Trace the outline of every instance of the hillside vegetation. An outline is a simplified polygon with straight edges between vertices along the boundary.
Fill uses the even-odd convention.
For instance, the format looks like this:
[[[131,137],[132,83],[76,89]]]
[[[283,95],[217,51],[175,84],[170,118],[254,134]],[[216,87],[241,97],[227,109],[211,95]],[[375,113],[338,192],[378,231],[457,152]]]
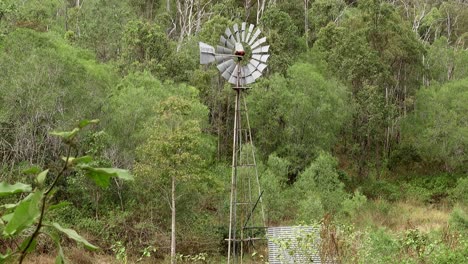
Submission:
[[[241,0],[0,0],[0,263],[137,263],[170,263],[172,208],[175,212],[178,263],[222,263],[227,255],[227,245],[234,108],[234,91],[220,75],[215,65],[199,65],[199,41],[215,46],[227,26],[245,22],[258,25],[270,46],[269,67],[246,94],[268,226],[297,225],[318,225],[322,227],[320,255],[341,263],[466,263],[468,251],[468,4],[464,0]],[[248,257],[251,262],[266,263],[265,248]]]

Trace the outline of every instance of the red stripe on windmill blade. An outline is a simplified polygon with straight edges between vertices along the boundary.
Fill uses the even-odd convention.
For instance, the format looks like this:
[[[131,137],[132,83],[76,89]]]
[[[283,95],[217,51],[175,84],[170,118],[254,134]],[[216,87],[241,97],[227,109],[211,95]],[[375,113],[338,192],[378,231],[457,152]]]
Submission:
[[[258,47],[259,45],[264,43],[265,41],[266,43],[266,37],[264,37],[258,40],[253,44],[252,43],[251,49],[254,49]]]
[[[234,60],[230,59],[230,60],[225,61],[217,66],[218,70],[222,73],[223,73],[228,69],[231,67],[235,66],[235,64]]]
[[[219,54],[232,54],[232,49],[226,48],[222,46],[218,45],[217,44],[216,53]]]
[[[246,24],[248,23],[244,22],[241,24],[241,41],[244,42],[245,40],[246,31],[245,33],[246,30]]]
[[[252,45],[257,38],[261,32],[258,28],[248,43],[250,45]]]
[[[254,28],[254,25],[252,24],[250,24],[248,29],[247,30],[247,35],[244,41],[246,43],[248,43]]]
[[[234,45],[227,39],[223,36],[220,36],[220,45],[224,46],[225,47],[230,49],[234,49]]]

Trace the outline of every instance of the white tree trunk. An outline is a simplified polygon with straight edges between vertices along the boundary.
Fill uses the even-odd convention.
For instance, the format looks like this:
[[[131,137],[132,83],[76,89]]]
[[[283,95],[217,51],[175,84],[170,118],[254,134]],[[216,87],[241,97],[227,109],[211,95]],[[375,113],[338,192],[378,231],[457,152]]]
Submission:
[[[175,193],[175,176],[172,176],[172,181],[171,200],[171,211],[172,215],[171,228],[171,264],[175,264],[176,262],[176,215],[175,198],[176,200]]]

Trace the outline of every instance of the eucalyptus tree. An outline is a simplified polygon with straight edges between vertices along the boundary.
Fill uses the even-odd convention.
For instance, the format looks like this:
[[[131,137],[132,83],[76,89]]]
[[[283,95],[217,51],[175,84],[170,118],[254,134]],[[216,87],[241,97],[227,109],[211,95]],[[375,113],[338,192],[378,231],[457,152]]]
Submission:
[[[149,124],[150,133],[147,140],[139,149],[140,158],[135,167],[136,174],[141,177],[152,179],[160,186],[162,190],[170,189],[170,195],[167,191],[167,197],[171,211],[171,263],[175,263],[176,259],[176,201],[182,194],[176,194],[178,184],[185,182],[201,177],[201,173],[207,152],[203,153],[205,141],[203,140],[199,117],[195,115],[203,108],[195,102],[179,97],[172,96],[159,104],[157,111],[159,115],[157,119],[154,123]]]

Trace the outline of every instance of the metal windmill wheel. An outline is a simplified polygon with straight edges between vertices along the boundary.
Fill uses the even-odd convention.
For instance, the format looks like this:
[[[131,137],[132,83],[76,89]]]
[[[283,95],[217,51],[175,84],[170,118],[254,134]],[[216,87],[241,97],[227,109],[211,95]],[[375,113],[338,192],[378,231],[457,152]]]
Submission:
[[[230,83],[240,86],[244,86],[252,83],[262,75],[262,73],[267,67],[266,63],[270,55],[268,53],[269,49],[269,45],[262,46],[266,41],[266,37],[258,38],[262,32],[252,24],[247,27],[247,23],[243,22],[240,27],[235,23],[232,30],[226,27],[225,34],[220,36],[220,44],[215,48],[203,42],[199,42],[200,50],[200,64],[218,63],[217,67],[221,73],[222,77]],[[245,64],[238,63],[243,60],[249,62]]]

